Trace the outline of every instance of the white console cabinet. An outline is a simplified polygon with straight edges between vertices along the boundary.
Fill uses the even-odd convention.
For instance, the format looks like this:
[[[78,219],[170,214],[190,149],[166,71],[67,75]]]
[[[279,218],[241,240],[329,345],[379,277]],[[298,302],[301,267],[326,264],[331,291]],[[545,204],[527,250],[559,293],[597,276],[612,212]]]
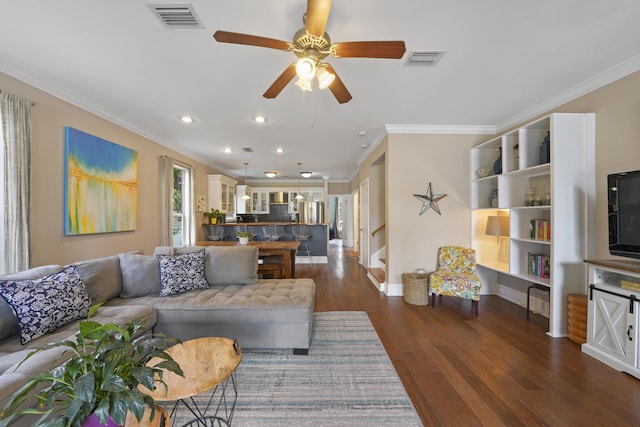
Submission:
[[[640,261],[626,260],[589,260],[589,270],[587,342],[582,345],[582,351],[617,370],[628,373],[640,379],[640,365],[638,355],[640,334],[638,330],[640,314],[640,291],[622,288],[623,283],[640,284]]]

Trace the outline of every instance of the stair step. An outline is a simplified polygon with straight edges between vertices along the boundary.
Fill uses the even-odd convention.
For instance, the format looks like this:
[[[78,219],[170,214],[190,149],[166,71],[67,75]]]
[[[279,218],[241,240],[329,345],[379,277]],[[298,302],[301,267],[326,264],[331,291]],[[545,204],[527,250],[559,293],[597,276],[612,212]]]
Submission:
[[[382,258],[378,259],[384,264],[386,264],[386,258]]]
[[[377,268],[373,268],[369,269],[369,271],[374,278],[380,283],[385,283],[386,277],[385,271],[383,269]]]

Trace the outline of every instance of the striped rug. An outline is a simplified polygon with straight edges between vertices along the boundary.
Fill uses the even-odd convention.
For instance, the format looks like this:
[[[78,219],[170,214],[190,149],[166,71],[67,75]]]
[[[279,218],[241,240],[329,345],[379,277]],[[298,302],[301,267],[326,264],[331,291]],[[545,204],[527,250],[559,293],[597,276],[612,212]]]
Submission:
[[[362,312],[324,312],[315,314],[312,342],[308,356],[296,356],[289,351],[271,350],[248,350],[244,352],[242,361],[236,372],[238,398],[232,425],[239,426],[422,426],[421,422],[366,313]],[[201,404],[209,397],[205,394],[196,398]],[[184,421],[177,419],[175,425],[182,425]]]

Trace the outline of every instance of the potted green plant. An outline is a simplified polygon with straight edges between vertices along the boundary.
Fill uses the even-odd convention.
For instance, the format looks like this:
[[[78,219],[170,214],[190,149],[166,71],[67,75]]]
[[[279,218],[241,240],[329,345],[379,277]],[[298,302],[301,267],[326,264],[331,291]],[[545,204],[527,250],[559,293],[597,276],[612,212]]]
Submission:
[[[253,235],[251,232],[245,231],[237,231],[236,234],[238,236],[240,244],[248,244],[248,240],[253,240]]]
[[[15,393],[0,414],[0,427],[9,426],[14,416],[28,414],[41,415],[33,425],[52,427],[64,426],[81,427],[86,419],[97,419],[101,425],[112,425],[123,426],[129,411],[140,421],[147,406],[151,409],[151,418],[155,417],[155,401],[141,390],[145,388],[153,390],[159,385],[167,386],[162,377],[163,369],[184,376],[183,371],[165,350],[180,340],[147,331],[144,318],[119,326],[111,323],[101,324],[91,319],[100,305],[92,307],[86,320],[79,321],[79,330],[75,336],[75,341],[69,340],[48,344],[29,353],[21,364],[39,351],[57,347],[66,347],[60,358],[71,354],[71,358],[62,364],[55,360],[56,367],[31,379]],[[38,403],[37,407],[26,407],[35,398]],[[154,364],[150,367],[149,362],[155,358]],[[43,383],[45,388],[36,393]]]
[[[224,214],[217,209],[212,208],[209,212],[205,212],[204,211],[203,216],[208,219],[209,224],[215,224],[218,222],[219,218],[220,220],[224,218]]]

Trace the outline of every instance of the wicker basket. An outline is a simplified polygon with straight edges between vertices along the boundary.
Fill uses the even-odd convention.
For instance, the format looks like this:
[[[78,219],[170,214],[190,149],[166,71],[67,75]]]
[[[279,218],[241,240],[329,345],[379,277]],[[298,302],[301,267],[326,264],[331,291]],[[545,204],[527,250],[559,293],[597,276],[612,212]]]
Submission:
[[[429,301],[428,288],[428,282],[429,274],[423,269],[419,269],[411,273],[403,273],[402,276],[404,301],[410,304],[417,305],[427,305]]]

